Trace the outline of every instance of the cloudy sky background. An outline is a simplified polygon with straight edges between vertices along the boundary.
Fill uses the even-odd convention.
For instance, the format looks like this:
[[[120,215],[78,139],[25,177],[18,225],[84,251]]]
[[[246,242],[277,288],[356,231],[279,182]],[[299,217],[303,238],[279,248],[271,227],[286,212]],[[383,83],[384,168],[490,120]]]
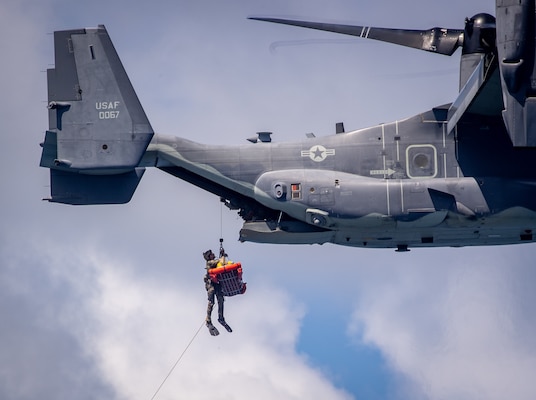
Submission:
[[[45,70],[53,65],[53,30],[106,25],[155,130],[206,143],[239,144],[258,131],[273,131],[274,141],[298,140],[310,131],[319,136],[333,134],[336,122],[343,121],[349,130],[404,118],[456,98],[459,53],[449,58],[389,45],[247,20],[248,15],[286,16],[380,26],[425,29],[436,26],[462,28],[464,19],[480,12],[494,13],[493,1],[375,1],[156,1],[140,3],[125,1],[4,0],[0,3],[1,109],[3,148],[0,167],[2,221],[0,231],[0,399],[150,399],[202,323],[206,306],[201,252],[216,247],[222,232],[229,255],[244,264],[248,293],[227,300],[226,315],[235,332],[214,338],[203,328],[156,397],[160,399],[446,399],[531,399],[536,391],[536,341],[535,246],[417,250],[402,254],[389,250],[363,250],[330,245],[276,246],[237,242],[241,221],[232,210],[222,209],[218,198],[154,169],[146,173],[132,201],[124,206],[73,207],[40,201],[49,194],[48,171],[37,166],[47,123]]]

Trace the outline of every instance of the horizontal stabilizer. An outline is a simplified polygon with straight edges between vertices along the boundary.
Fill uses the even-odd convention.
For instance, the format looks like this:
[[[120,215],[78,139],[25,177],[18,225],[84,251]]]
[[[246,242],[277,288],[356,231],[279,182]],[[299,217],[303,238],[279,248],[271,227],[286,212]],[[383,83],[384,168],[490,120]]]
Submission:
[[[51,198],[45,200],[52,202],[76,205],[105,204],[121,204],[128,203],[131,199],[145,171],[144,167],[136,169],[126,173],[114,175],[87,175],[50,169],[51,189]]]

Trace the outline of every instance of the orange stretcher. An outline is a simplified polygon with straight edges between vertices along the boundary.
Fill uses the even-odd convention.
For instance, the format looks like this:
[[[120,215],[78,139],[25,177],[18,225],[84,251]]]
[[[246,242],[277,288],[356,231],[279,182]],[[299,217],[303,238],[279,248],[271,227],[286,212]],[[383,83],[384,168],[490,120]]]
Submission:
[[[246,283],[242,281],[242,267],[240,262],[235,262],[229,261],[225,264],[220,264],[215,268],[208,269],[209,278],[214,282],[220,284],[221,290],[223,295],[228,297],[245,293],[246,289]]]

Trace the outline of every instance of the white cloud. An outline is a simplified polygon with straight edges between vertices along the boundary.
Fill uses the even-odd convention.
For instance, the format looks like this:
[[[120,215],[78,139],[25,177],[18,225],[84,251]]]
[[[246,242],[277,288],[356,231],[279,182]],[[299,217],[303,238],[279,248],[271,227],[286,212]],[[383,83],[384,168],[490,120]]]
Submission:
[[[406,380],[406,398],[502,399],[506,398],[531,399],[536,389],[536,384],[532,378],[536,365],[536,348],[530,334],[536,328],[533,311],[520,313],[516,309],[533,300],[534,296],[517,290],[524,280],[533,280],[534,276],[529,267],[516,269],[516,274],[504,265],[522,265],[522,257],[511,257],[507,248],[491,249],[451,250],[447,261],[435,259],[434,266],[392,270],[393,275],[389,281],[374,286],[374,291],[363,288],[363,297],[353,316],[350,333],[361,337],[364,342],[380,349],[393,370]],[[532,245],[520,249],[520,254],[531,254]]]
[[[87,298],[83,307],[87,319],[72,327],[82,339],[84,350],[91,355],[105,380],[115,389],[120,398],[150,398],[177,358],[203,322],[206,308],[205,292],[200,278],[194,282],[158,283],[139,279],[131,269],[119,260],[104,259],[93,254],[85,268],[92,268],[97,274],[91,283],[96,285]],[[211,337],[204,326],[156,398],[174,398],[178,393],[190,399],[224,399],[228,398],[289,399],[313,398],[348,399],[349,395],[333,387],[326,377],[307,363],[306,359],[296,353],[295,347],[303,314],[301,307],[291,304],[291,298],[273,287],[260,287],[250,293],[227,299],[227,318],[235,330],[231,335],[222,329],[219,337]],[[84,295],[87,281],[72,281]]]
[[[59,399],[79,399],[110,398],[110,390],[101,379],[85,349],[80,345],[79,340],[73,329],[75,323],[86,324],[81,296],[72,286],[71,280],[83,280],[88,283],[86,290],[91,290],[91,279],[82,259],[78,257],[76,251],[62,253],[57,246],[48,246],[47,239],[40,241],[30,233],[23,238],[16,232],[11,236],[0,235],[0,252],[2,261],[0,271],[0,312],[2,319],[0,334],[0,398],[23,400],[43,397]],[[58,273],[60,266],[66,273]],[[58,266],[55,271],[51,266]]]
[[[76,208],[39,202],[48,192],[47,171],[37,167],[46,121],[46,69],[53,60],[51,30],[106,24],[155,127],[201,142],[243,142],[257,130],[274,129],[277,142],[313,130],[320,135],[333,132],[333,123],[343,118],[348,129],[402,117],[452,98],[456,91],[455,76],[447,88],[437,79],[416,82],[382,78],[393,70],[393,57],[397,58],[396,71],[431,71],[458,62],[382,45],[283,48],[274,55],[268,51],[271,43],[315,34],[243,20],[248,13],[288,13],[339,19],[340,14],[365,23],[410,26],[417,19],[424,29],[443,22],[424,0],[413,3],[414,16],[400,22],[399,2],[378,2],[365,7],[340,0],[338,8],[305,2],[284,7],[287,2],[243,5],[244,9],[226,8],[226,14],[187,12],[179,1],[144,13],[120,3],[49,1],[39,2],[8,0],[0,3],[1,41],[4,54],[1,81],[6,94],[2,99],[4,153],[0,160],[2,224],[0,231],[0,310],[4,318],[0,332],[0,398],[112,398],[149,398],[202,322],[205,308],[201,253],[219,237],[219,199],[155,170],[146,174],[132,202],[126,206]],[[203,328],[157,398],[347,398],[296,349],[305,309],[321,297],[335,300],[325,307],[340,313],[338,306],[358,296],[353,328],[368,345],[379,347],[393,373],[404,378],[399,383],[406,398],[528,398],[535,392],[531,377],[536,358],[534,298],[531,272],[534,247],[506,248],[491,253],[498,258],[475,256],[490,250],[413,252],[408,255],[325,246],[281,247],[234,243],[241,221],[224,208],[226,240],[232,254],[250,262],[246,274],[252,283],[246,296],[227,300],[227,316],[235,331],[212,339]],[[446,15],[456,28],[473,11]],[[310,272],[321,265],[330,266],[328,277]],[[289,281],[276,287],[282,271]],[[407,100],[407,92],[424,94]],[[391,10],[387,14],[369,7]]]

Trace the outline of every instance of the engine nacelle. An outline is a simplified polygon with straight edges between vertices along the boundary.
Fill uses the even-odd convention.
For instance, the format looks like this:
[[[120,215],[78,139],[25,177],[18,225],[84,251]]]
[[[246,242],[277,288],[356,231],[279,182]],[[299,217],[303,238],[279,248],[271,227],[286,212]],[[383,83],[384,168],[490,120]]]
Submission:
[[[462,54],[487,53],[493,52],[495,48],[496,38],[496,19],[491,15],[483,13],[475,15],[471,18],[466,19],[464,34],[464,38]]]
[[[534,1],[521,0],[514,2],[506,0],[497,0],[497,47],[502,76],[510,94],[515,94],[526,82],[531,72],[531,67],[534,63],[534,43],[531,43],[534,35]]]
[[[523,147],[536,146],[536,87],[534,65],[535,67],[535,8],[534,1],[524,0],[497,0],[497,48],[504,102],[503,119],[514,146]]]

